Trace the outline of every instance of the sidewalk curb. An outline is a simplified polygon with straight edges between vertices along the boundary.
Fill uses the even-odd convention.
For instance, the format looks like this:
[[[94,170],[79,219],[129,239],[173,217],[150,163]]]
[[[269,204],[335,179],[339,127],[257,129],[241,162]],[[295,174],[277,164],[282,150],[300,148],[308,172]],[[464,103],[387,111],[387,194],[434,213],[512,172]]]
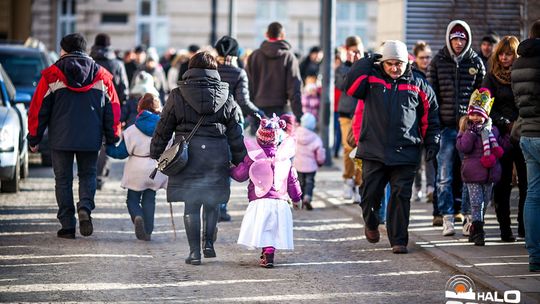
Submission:
[[[509,290],[516,290],[516,288],[506,284],[494,278],[485,272],[475,267],[467,268],[461,268],[456,265],[461,264],[470,264],[458,256],[448,252],[441,248],[436,247],[430,248],[425,248],[416,244],[418,241],[425,242],[430,242],[419,234],[409,231],[409,235],[410,239],[414,244],[409,244],[409,247],[414,246],[416,252],[427,255],[433,258],[439,263],[454,270],[455,272],[469,276],[476,284],[479,284],[485,287],[491,291],[496,291],[500,293]],[[360,206],[348,204],[335,204],[323,198],[319,197],[322,200],[329,206],[340,209],[343,212],[354,217],[362,217]],[[539,303],[536,299],[532,298],[524,293],[521,293],[521,304],[529,304]],[[381,234],[386,232],[385,226],[380,226]],[[356,212],[351,207],[358,208]]]

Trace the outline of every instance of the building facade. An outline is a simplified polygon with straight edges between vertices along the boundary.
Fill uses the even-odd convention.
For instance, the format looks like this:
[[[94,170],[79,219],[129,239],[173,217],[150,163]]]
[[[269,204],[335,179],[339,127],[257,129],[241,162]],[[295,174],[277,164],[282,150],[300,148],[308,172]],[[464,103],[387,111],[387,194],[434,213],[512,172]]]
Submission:
[[[140,43],[156,47],[160,52],[168,47],[185,48],[190,44],[209,45],[211,28],[211,0],[33,0],[32,5],[32,35],[44,42],[49,48],[58,50],[59,41],[65,34],[76,31],[84,34],[92,42],[96,34],[103,32],[110,34],[113,48],[127,51]],[[233,0],[235,9],[233,10],[234,22],[233,34],[244,48],[257,48],[264,39],[267,25],[271,22],[278,21],[284,25],[286,32],[286,39],[292,44],[295,51],[305,54],[310,47],[320,44],[320,17],[321,10],[320,1],[314,0]],[[376,47],[377,7],[377,0],[337,0],[336,44],[341,44],[347,36],[358,35],[362,37],[366,46],[370,48]],[[217,37],[228,34],[229,24],[229,1],[217,1]]]

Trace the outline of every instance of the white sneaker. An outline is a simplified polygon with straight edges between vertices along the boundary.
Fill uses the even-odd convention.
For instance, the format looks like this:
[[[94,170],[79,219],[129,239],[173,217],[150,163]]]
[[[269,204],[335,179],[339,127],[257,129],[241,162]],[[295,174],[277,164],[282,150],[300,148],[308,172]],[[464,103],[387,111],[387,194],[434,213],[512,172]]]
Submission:
[[[463,236],[468,236],[470,235],[470,231],[472,224],[472,216],[470,215],[465,215],[464,217],[462,230],[463,234]]]
[[[353,203],[354,204],[360,204],[361,200],[361,196],[359,192],[360,191],[359,186],[354,186]]]
[[[344,181],[343,192],[343,199],[344,199],[348,200],[353,198],[354,192],[354,183],[353,179],[347,179]]]
[[[445,236],[451,236],[455,234],[454,223],[454,216],[452,215],[444,215],[443,218],[443,228],[442,235]]]

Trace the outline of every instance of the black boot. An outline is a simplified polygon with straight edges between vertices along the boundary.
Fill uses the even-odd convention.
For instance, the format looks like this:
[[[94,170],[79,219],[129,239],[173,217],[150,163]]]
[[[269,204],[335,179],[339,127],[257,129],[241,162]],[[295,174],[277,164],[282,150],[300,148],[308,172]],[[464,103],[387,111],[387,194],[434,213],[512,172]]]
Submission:
[[[485,244],[485,235],[483,227],[484,226],[484,222],[480,221],[474,221],[471,226],[469,238],[469,242],[473,242],[477,246],[484,246]]]
[[[213,244],[217,237],[217,223],[219,216],[219,207],[217,204],[215,207],[211,207],[203,206],[203,222],[204,226],[203,231],[203,238],[204,242],[203,246],[203,253],[205,258],[211,258],[216,257],[216,255]]]
[[[197,214],[188,214],[184,216],[184,223],[187,237],[190,249],[189,257],[185,259],[186,264],[197,265],[201,265],[200,240],[200,216]]]

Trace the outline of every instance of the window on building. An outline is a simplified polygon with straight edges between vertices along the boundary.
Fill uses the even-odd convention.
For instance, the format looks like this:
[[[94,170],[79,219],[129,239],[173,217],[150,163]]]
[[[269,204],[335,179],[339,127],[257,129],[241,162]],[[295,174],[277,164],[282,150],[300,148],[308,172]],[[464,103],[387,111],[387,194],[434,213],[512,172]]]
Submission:
[[[61,0],[57,2],[57,16],[58,14],[57,23],[57,31],[56,40],[57,52],[60,52],[60,42],[63,37],[68,34],[75,32],[76,28],[76,0]]]
[[[101,15],[101,23],[103,23],[124,24],[128,22],[128,16],[127,14],[119,13],[105,13]]]
[[[258,0],[256,8],[256,24],[255,28],[256,32],[256,46],[263,42],[266,38],[265,34],[268,26],[270,23],[276,21],[281,23],[285,26],[287,19],[287,0]]]
[[[146,44],[144,45],[155,47],[159,53],[164,52],[169,43],[169,26],[167,14],[166,0],[138,0],[136,44]]]
[[[357,35],[361,37],[364,44],[367,44],[367,38],[366,33],[368,25],[367,14],[367,7],[366,3],[354,1],[340,1],[338,0],[336,12],[336,44],[341,45],[345,42],[346,38],[350,36]]]

